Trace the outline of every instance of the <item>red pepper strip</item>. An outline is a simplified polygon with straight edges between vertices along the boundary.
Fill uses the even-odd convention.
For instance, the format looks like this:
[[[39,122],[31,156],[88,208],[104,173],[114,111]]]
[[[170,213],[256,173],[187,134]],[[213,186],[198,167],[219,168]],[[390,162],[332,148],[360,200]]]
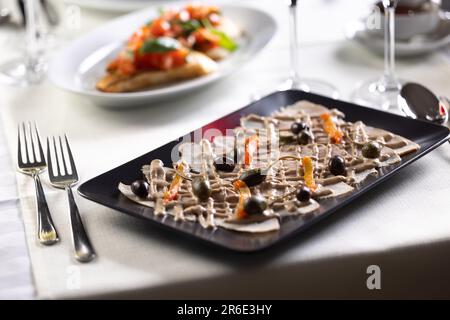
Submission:
[[[166,203],[177,199],[178,198],[178,194],[182,184],[183,179],[180,175],[176,174],[175,175],[168,190],[164,193],[164,203]],[[180,164],[178,164],[176,168],[176,172],[183,172],[184,170],[184,166],[181,162]]]
[[[235,214],[236,218],[241,219],[245,218],[248,214],[245,212],[244,207],[244,203],[247,198],[251,197],[251,192],[250,190],[244,181],[240,180],[235,180],[237,181],[233,182],[233,186],[239,191],[239,201],[237,206],[235,210]]]
[[[244,164],[248,167],[252,162],[254,154],[256,153],[258,148],[259,142],[259,138],[256,134],[252,136],[245,139],[245,145]]]
[[[312,191],[314,191],[318,188],[314,180],[314,168],[313,163],[311,158],[307,156],[304,156],[302,160],[302,164],[304,172],[304,178],[306,186]]]
[[[324,131],[328,134],[330,138],[333,143],[339,143],[341,142],[343,137],[343,133],[338,129],[331,116],[329,113],[325,113],[320,116],[323,121],[323,125]]]

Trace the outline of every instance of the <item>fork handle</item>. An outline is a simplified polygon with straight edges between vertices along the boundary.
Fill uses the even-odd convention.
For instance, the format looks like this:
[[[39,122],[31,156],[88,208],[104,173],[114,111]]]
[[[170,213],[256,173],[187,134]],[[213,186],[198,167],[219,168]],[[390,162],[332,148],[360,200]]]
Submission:
[[[35,184],[36,193],[37,211],[38,238],[40,243],[44,245],[52,245],[59,241],[58,234],[51,217],[43,189],[38,173],[34,172],[32,174]]]
[[[69,205],[71,226],[72,230],[72,234],[76,260],[80,262],[88,262],[95,258],[96,254],[83,225],[81,217],[77,206],[75,202],[72,190],[70,186],[68,186],[65,188],[68,194]]]

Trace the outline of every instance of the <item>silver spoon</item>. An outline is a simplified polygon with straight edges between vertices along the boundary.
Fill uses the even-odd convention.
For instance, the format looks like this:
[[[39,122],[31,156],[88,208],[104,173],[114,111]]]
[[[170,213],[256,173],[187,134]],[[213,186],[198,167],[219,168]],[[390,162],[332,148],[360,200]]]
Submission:
[[[448,112],[449,102],[447,98],[439,98],[427,88],[417,83],[405,83],[402,88],[398,99],[399,106],[402,112],[408,117],[425,120],[444,125],[448,120]]]

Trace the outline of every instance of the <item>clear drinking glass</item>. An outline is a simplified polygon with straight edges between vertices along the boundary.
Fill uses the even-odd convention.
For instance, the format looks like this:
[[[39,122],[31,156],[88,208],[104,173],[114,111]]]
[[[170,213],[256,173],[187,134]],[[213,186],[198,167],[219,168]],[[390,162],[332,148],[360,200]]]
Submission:
[[[39,10],[40,2],[35,0],[24,0],[26,21],[25,42],[25,53],[21,58],[9,61],[0,65],[0,82],[16,86],[27,86],[39,83],[43,80],[46,70],[46,64],[44,60],[43,53],[44,46],[40,38],[40,33],[38,28],[39,20],[43,18],[38,14],[42,11]]]
[[[332,85],[324,81],[313,79],[304,79],[299,76],[299,55],[298,32],[298,21],[297,8],[298,0],[285,0],[285,1],[289,7],[289,25],[290,47],[290,73],[288,78],[275,85],[276,90],[281,91],[292,89],[299,89],[305,91],[325,95],[336,99],[340,96],[338,90]],[[254,101],[273,91],[273,89],[252,93],[250,99]]]
[[[389,110],[395,112],[399,112],[398,102],[398,98],[402,85],[402,81],[398,80],[395,74],[395,11],[398,1],[399,0],[382,0],[382,3],[384,10],[385,23],[384,28],[384,75],[380,78],[363,83],[352,95],[352,100],[358,103],[376,108],[380,108],[384,110]]]
[[[288,0],[287,3],[289,7],[289,22],[290,44],[291,71],[289,76],[278,88],[279,90],[298,89],[308,92],[316,93],[336,98],[339,96],[338,90],[332,85],[324,81],[313,79],[305,79],[300,77],[299,72],[299,56],[298,33],[298,16],[297,12],[298,4],[298,0]]]

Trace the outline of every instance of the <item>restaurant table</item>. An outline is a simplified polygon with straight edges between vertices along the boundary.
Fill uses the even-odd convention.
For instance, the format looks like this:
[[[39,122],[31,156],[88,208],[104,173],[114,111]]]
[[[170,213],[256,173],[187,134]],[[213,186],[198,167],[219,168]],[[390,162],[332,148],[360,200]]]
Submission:
[[[46,81],[40,85],[27,88],[0,87],[0,109],[2,124],[0,150],[0,298],[181,298],[387,298],[450,297],[450,196],[450,145],[446,143],[308,231],[266,251],[253,254],[240,254],[204,245],[94,203],[77,196],[77,203],[99,257],[87,265],[75,262],[72,256],[66,197],[65,192],[51,188],[46,173],[41,177],[52,214],[61,237],[61,243],[48,247],[40,246],[36,240],[34,186],[31,178],[15,172],[17,122],[22,121],[35,121],[39,124],[42,137],[55,134],[68,133],[81,179],[85,181],[136,157],[247,104],[253,92],[270,91],[289,72],[287,13],[282,1],[250,0],[244,4],[259,7],[273,14],[279,23],[279,31],[269,46],[249,63],[226,79],[201,91],[189,93],[180,98],[137,109],[110,110],[99,107],[87,100],[56,88]],[[323,79],[336,85],[345,101],[358,83],[382,74],[383,59],[343,37],[346,22],[360,16],[370,2],[347,0],[300,0],[300,73],[306,77]],[[430,55],[398,61],[397,70],[402,78],[418,81],[440,94],[450,96],[450,62],[448,48]],[[81,29],[73,30],[63,24],[55,33],[60,38],[62,47],[69,41],[114,17],[112,13],[81,9]],[[19,30],[0,28],[1,60],[17,55]],[[368,267],[376,264],[380,269],[381,289],[368,289]],[[62,13],[68,8],[59,4]]]

